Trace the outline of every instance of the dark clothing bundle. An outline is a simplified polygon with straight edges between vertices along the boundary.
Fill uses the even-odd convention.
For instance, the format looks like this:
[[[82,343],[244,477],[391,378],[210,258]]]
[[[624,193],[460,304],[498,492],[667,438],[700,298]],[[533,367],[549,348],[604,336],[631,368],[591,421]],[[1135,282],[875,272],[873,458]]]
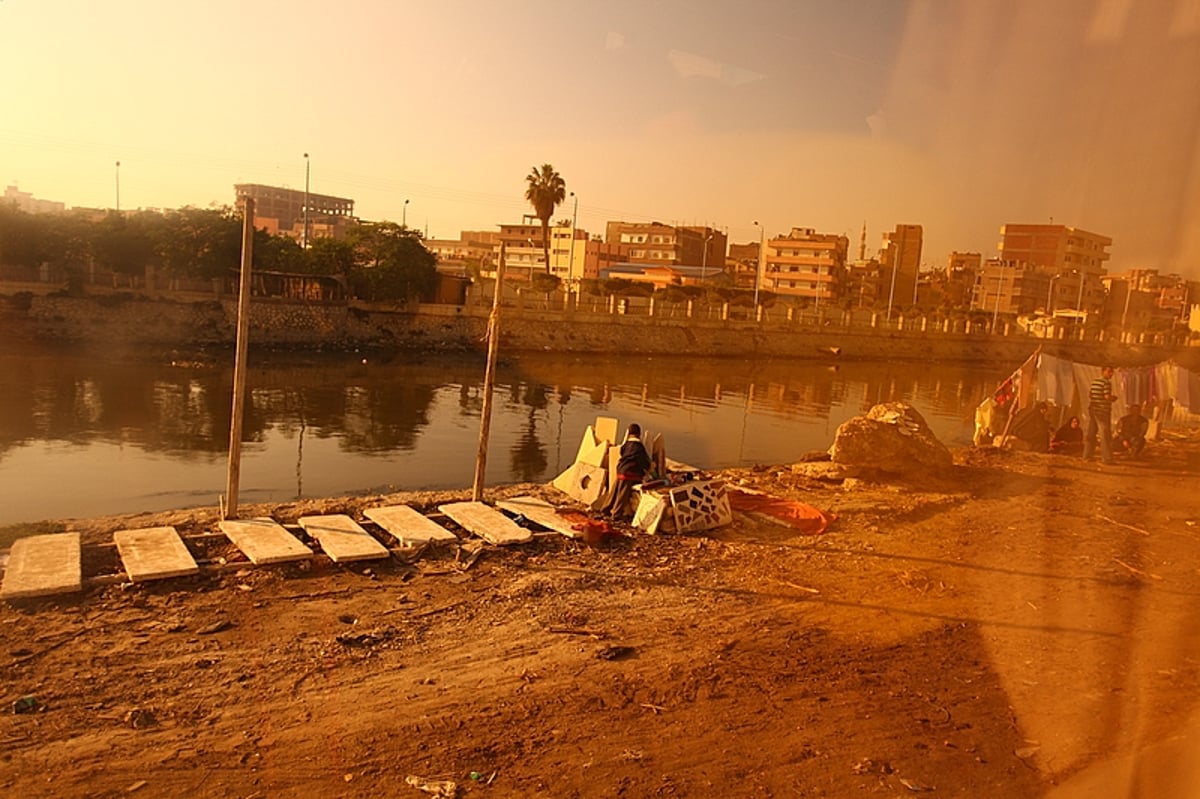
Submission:
[[[625,480],[641,481],[650,467],[651,459],[640,439],[636,437],[629,437],[621,447],[617,467],[617,476]]]

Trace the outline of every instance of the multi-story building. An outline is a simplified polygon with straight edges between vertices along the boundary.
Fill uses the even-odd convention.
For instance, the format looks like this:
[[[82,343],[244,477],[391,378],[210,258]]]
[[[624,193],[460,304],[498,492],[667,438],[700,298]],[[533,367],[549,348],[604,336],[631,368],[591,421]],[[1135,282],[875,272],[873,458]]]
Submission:
[[[769,238],[766,243],[766,261],[760,277],[761,288],[781,296],[811,300],[814,304],[837,301],[843,296],[846,288],[845,268],[849,241],[845,235],[817,233],[814,229],[793,227],[788,234]]]
[[[65,204],[60,202],[44,200],[33,197],[32,193],[19,191],[17,186],[10,185],[6,187],[2,203],[14,206],[21,211],[32,214],[61,213],[65,211]]]
[[[634,263],[661,265],[680,265],[723,268],[727,242],[726,234],[710,227],[688,226],[674,227],[657,222],[637,223],[610,220],[606,227],[605,241],[610,244],[621,244],[629,246],[628,261]]]
[[[256,184],[235,184],[235,196],[239,202],[244,198],[253,198],[255,202],[255,227],[276,235],[284,235],[302,242],[324,237],[341,238],[349,228],[357,224],[358,220],[353,216],[354,200],[279,187]]]
[[[1018,262],[1028,264],[1048,272],[1053,278],[1046,310],[1069,308],[1081,311],[1096,310],[1103,304],[1104,296],[1101,279],[1105,272],[1104,264],[1111,257],[1106,248],[1112,245],[1112,238],[1068,226],[1049,224],[1006,224],[1000,227],[1001,240],[998,245],[999,259],[1004,262]]]
[[[971,309],[1000,314],[1028,314],[1047,307],[1049,293],[1053,284],[1051,272],[1041,266],[1019,261],[1004,261],[998,258],[991,258],[985,261],[978,274],[974,288],[971,304]]]
[[[473,270],[484,271],[491,267],[494,248],[498,234],[492,231],[460,231],[460,239],[427,239],[423,242],[426,248],[438,258],[438,270],[449,274],[464,275]]]
[[[900,224],[892,231],[884,234],[880,255],[881,278],[884,282],[881,293],[886,295],[888,309],[915,305],[917,301],[917,289],[923,242],[923,229],[921,225]]]

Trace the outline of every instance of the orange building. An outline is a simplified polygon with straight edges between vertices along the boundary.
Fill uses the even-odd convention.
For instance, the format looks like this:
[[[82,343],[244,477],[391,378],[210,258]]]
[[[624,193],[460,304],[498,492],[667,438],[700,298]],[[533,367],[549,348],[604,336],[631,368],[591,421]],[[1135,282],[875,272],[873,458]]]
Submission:
[[[846,262],[849,240],[843,235],[817,233],[814,229],[795,227],[786,235],[772,237],[766,241],[765,263],[761,276],[761,289],[783,296],[812,300],[814,304],[836,301],[844,295],[846,284]]]

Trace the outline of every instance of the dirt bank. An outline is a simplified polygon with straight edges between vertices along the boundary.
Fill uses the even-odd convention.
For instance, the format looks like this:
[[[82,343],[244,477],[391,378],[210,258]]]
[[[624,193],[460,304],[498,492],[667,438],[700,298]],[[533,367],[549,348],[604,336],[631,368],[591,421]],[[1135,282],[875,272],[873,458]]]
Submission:
[[[421,797],[406,776],[456,780],[459,796],[560,797],[967,796],[971,797],[1196,796],[1200,671],[1197,468],[1200,438],[1176,436],[1152,445],[1147,459],[1103,468],[1073,458],[960,450],[953,473],[935,484],[839,486],[808,481],[785,466],[724,476],[837,514],[835,525],[820,537],[739,513],[734,524],[703,536],[636,537],[592,547],[551,535],[519,548],[489,549],[465,570],[450,547],[368,566],[214,567],[198,578],[139,585],[95,585],[79,597],[0,607],[0,794],[25,797],[137,796],[142,797]],[[114,568],[110,532],[129,525],[174,524],[191,537],[215,530],[215,512],[193,511],[82,523],[87,575]],[[379,498],[361,497],[259,509],[287,522],[314,510],[354,512]],[[237,556],[215,536],[203,549],[213,560]],[[428,508],[450,495],[392,496]],[[12,713],[12,701],[35,696],[36,712]]]

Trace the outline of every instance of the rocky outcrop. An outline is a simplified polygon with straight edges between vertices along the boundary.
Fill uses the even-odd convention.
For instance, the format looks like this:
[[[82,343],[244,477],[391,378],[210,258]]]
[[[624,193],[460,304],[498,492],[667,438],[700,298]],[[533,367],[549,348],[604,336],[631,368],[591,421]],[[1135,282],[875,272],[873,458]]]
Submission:
[[[844,466],[875,470],[891,474],[903,474],[944,470],[952,467],[952,457],[947,447],[935,437],[922,416],[912,406],[901,401],[876,405],[865,415],[852,418],[838,427],[830,453],[833,462]]]

